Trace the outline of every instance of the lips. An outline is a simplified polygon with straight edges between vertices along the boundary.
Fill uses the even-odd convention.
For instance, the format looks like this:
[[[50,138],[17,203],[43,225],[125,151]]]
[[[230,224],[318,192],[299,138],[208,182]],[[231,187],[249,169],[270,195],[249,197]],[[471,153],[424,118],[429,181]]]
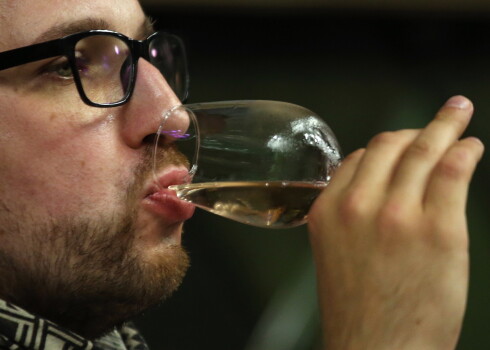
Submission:
[[[143,201],[144,206],[151,212],[164,219],[166,223],[171,224],[182,222],[188,219],[193,215],[195,208],[193,204],[184,201],[178,198],[175,191],[168,189],[168,186],[182,184],[187,182],[188,172],[186,168],[171,168],[173,169],[168,169],[158,177],[157,183],[150,186]]]

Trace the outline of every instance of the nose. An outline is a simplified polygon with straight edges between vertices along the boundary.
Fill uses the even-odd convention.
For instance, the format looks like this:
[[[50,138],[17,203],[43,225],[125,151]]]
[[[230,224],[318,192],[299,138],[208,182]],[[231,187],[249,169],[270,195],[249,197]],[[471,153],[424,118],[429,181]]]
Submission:
[[[137,149],[145,144],[145,138],[156,133],[164,120],[165,112],[177,105],[181,103],[158,69],[144,59],[138,60],[138,68],[134,91],[130,100],[124,107],[122,134],[124,141],[129,147]],[[188,117],[181,117],[179,118],[166,118],[161,131],[165,135],[170,135],[178,130],[187,130],[189,123]]]

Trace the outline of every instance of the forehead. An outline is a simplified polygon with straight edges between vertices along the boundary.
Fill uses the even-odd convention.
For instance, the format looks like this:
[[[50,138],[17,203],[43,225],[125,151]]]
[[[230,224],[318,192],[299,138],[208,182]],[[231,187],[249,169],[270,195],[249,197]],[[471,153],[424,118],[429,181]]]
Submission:
[[[86,28],[90,29],[109,29],[118,31],[128,36],[133,37],[138,33],[145,19],[144,14],[137,0],[35,0],[0,0],[0,51],[33,44],[43,33],[48,32],[54,27],[67,26],[75,22],[104,22],[108,23],[108,28]],[[84,21],[89,19],[93,21]]]

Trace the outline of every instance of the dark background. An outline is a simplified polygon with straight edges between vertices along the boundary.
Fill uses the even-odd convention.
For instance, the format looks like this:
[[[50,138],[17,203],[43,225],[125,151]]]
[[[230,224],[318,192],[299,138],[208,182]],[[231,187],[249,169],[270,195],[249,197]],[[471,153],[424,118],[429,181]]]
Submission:
[[[377,11],[312,8],[210,8],[194,6],[184,7],[146,6],[146,11],[157,20],[157,27],[182,35],[188,47],[191,73],[191,102],[243,99],[267,99],[287,101],[302,105],[321,115],[335,132],[345,154],[365,145],[379,131],[423,127],[447,98],[455,94],[465,94],[475,103],[475,115],[467,134],[477,136],[489,146],[490,118],[489,80],[490,66],[490,17],[484,12]],[[222,349],[274,350],[319,348],[319,330],[313,271],[305,227],[288,230],[268,230],[248,227],[199,211],[185,226],[184,244],[190,252],[192,265],[183,285],[170,301],[136,320],[153,350]],[[489,185],[490,164],[486,155],[480,165],[473,182],[469,199],[468,216],[471,235],[471,281],[467,313],[458,350],[490,348],[489,303],[490,290]]]

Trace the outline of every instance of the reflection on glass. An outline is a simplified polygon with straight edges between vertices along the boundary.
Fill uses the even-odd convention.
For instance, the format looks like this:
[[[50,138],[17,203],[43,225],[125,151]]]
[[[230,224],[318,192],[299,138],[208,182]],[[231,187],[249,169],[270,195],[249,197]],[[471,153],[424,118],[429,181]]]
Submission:
[[[179,135],[186,135],[186,142],[178,145],[193,166],[183,184],[171,186],[179,197],[213,213],[250,225],[272,228],[295,227],[306,222],[309,208],[322,189],[328,184],[332,171],[340,164],[341,154],[338,144],[331,130],[323,120],[307,109],[290,103],[271,101],[226,101],[184,105],[173,108],[166,115],[159,132],[160,138],[169,137],[162,130],[173,130],[167,126],[176,118],[185,116],[191,120],[190,129],[184,132],[180,131]],[[155,152],[155,165],[159,161]]]

